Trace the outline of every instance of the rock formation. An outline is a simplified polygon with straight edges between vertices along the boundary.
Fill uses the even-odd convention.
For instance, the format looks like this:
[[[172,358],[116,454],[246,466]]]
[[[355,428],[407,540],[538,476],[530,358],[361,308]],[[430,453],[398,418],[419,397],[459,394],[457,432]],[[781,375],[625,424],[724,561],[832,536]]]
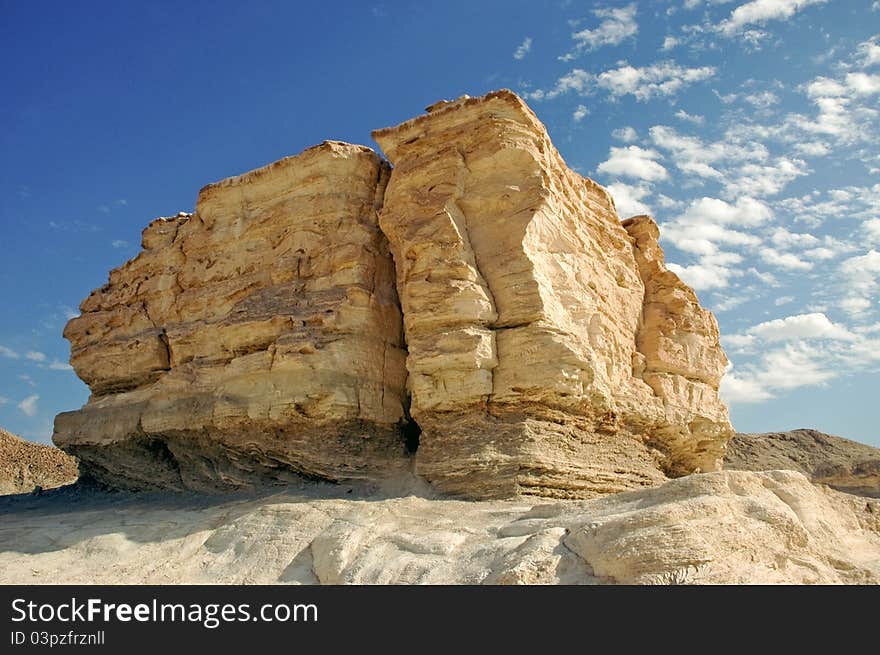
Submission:
[[[144,232],[142,254],[110,274],[109,284],[93,292],[81,305],[82,316],[72,319],[64,331],[72,346],[71,364],[93,392],[84,409],[57,416],[55,442],[80,458],[87,474],[109,485],[126,488],[211,489],[303,475],[331,479],[372,479],[405,466],[408,461],[401,426],[405,419],[405,373],[400,313],[395,293],[393,263],[375,216],[389,172],[386,164],[368,148],[328,141],[299,155],[201,189],[194,214],[153,221]]]
[[[565,497],[606,493],[660,482],[664,475],[717,470],[731,427],[716,390],[726,364],[713,315],[699,307],[693,292],[664,267],[655,223],[645,216],[621,224],[609,192],[567,168],[536,116],[517,95],[504,91],[429,107],[429,114],[372,134],[394,166],[379,219],[394,254],[408,350],[412,415],[423,431],[415,470],[443,490],[486,496],[505,496],[523,492]]]
[[[78,477],[77,461],[57,448],[26,441],[15,435],[0,428],[0,495],[29,493],[37,488],[48,489],[74,483]]]
[[[829,435],[810,429],[797,429],[786,432],[757,434],[737,433],[730,442],[724,460],[724,468],[738,470],[790,469],[803,473],[815,483],[824,484],[848,493],[880,498],[880,449],[839,437]]]
[[[131,488],[215,488],[306,476],[332,480],[379,480],[400,474],[415,462],[415,472],[443,491],[479,498],[524,494],[579,498],[660,483],[668,476],[718,469],[732,429],[716,391],[726,363],[713,316],[699,306],[695,294],[664,266],[656,224],[646,216],[621,222],[608,191],[568,169],[536,116],[515,93],[501,92],[432,105],[426,115],[373,133],[394,169],[365,147],[332,142],[202,190],[194,214],[153,222],[144,233],[142,254],[110,274],[109,284],[91,294],[64,332],[72,346],[71,364],[94,392],[86,407],[57,418],[55,442],[81,458],[86,473],[110,485]]]
[[[860,498],[811,484],[802,474],[790,471],[750,472],[724,471],[688,476],[651,488],[582,501],[549,501],[527,498],[473,502],[408,495],[395,497],[348,495],[343,489],[311,484],[262,497],[234,496],[222,500],[153,495],[149,502],[119,494],[55,492],[35,498],[0,499],[0,584],[343,584],[771,584],[880,584],[880,500]]]

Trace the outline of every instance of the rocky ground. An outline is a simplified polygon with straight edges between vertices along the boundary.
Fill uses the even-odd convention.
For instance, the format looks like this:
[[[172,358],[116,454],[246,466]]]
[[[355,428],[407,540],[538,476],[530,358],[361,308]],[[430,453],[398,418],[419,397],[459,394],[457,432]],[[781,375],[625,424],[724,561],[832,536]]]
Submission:
[[[786,469],[802,472],[814,482],[828,485],[839,490],[872,497],[880,497],[880,449],[839,437],[829,435],[810,429],[799,429],[785,432],[755,434],[739,433],[729,442],[724,467],[729,470],[753,470]]]
[[[76,459],[56,448],[26,441],[0,428],[0,495],[27,493],[33,491],[37,486],[47,489],[73,483],[78,478],[78,468]]]
[[[622,493],[586,501],[555,501],[527,498],[504,501],[460,501],[432,497],[423,489],[366,494],[341,486],[310,484],[266,496],[224,496],[112,493],[69,487],[33,496],[10,496],[0,500],[0,583],[245,583],[449,583],[453,584],[624,583],[646,584],[757,583],[880,583],[880,501],[847,494],[810,483],[802,473],[786,471],[754,472],[727,471],[687,476],[650,489]]]

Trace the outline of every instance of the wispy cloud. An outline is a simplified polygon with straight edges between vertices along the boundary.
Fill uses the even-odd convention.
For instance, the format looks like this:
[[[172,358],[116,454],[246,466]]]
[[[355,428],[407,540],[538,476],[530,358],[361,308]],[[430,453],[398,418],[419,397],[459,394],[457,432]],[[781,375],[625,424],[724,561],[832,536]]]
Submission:
[[[27,416],[31,417],[35,416],[38,410],[37,405],[40,396],[36,394],[32,394],[21,401],[17,404],[18,409]]]
[[[26,359],[36,362],[42,362],[46,360],[46,356],[44,353],[37,351],[27,351],[25,355]]]
[[[738,334],[722,335],[722,342],[726,348],[735,352],[757,354],[756,359],[729,372],[722,381],[721,389],[722,397],[730,403],[753,403],[766,401],[785,391],[800,387],[821,385],[847,372],[873,366],[880,360],[880,341],[870,336],[871,328],[856,332],[842,324],[833,322],[823,312],[788,316],[759,323]]]
[[[751,25],[765,25],[768,21],[789,19],[800,11],[811,5],[823,4],[828,0],[752,0],[741,5],[734,9],[728,18],[720,23],[717,27],[719,32],[726,36],[731,36],[744,33],[745,29]]]
[[[123,249],[128,247],[129,245],[128,241],[119,239],[111,241],[112,247],[118,249]]]
[[[20,358],[19,353],[7,347],[0,345],[0,356],[12,359],[16,359]]]
[[[643,67],[635,67],[623,61],[617,68],[607,70],[596,75],[589,73],[582,69],[574,69],[559,78],[554,86],[548,90],[538,89],[524,94],[529,98],[535,100],[549,100],[565,94],[573,92],[579,95],[587,95],[598,90],[605,91],[614,99],[631,94],[641,103],[654,98],[673,96],[681,90],[695,83],[711,78],[716,72],[715,67],[684,67],[672,61],[662,61]]]
[[[69,364],[56,359],[51,362],[48,366],[49,370],[64,371],[72,371],[73,367]]]
[[[583,120],[589,113],[589,111],[585,105],[582,104],[577,107],[573,113],[572,118],[575,122],[579,122]]]
[[[632,3],[623,7],[593,10],[593,14],[602,21],[594,29],[585,29],[571,35],[575,43],[575,49],[559,58],[564,61],[569,61],[586,52],[590,52],[604,46],[615,46],[636,35],[638,31],[638,25],[635,18],[637,13],[636,3]]]
[[[701,126],[705,124],[705,117],[701,115],[694,114],[690,114],[682,109],[680,109],[675,113],[675,117],[680,120]]]
[[[526,57],[529,53],[531,49],[533,41],[532,37],[526,37],[520,45],[516,49],[513,54],[513,58],[516,60],[521,60]]]
[[[634,178],[649,181],[658,181],[668,178],[668,172],[662,165],[656,161],[661,155],[654,149],[645,149],[635,145],[624,147],[611,147],[608,159],[597,166],[597,171],[604,174]]]
[[[631,185],[620,182],[615,182],[606,186],[607,189],[614,199],[616,207],[621,218],[638,215],[651,213],[651,208],[642,200],[651,194],[650,186],[644,185]]]

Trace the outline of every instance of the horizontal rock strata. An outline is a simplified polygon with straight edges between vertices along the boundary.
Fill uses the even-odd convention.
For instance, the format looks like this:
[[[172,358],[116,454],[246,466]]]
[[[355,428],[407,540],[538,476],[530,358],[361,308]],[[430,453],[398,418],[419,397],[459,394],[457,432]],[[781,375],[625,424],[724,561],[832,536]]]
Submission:
[[[93,393],[83,410],[60,415],[56,420],[55,442],[81,459],[86,473],[114,487],[211,488],[247,485],[267,479],[288,479],[294,474],[333,479],[377,479],[407,467],[408,457],[400,427],[405,418],[405,357],[392,261],[375,215],[388,177],[388,166],[368,148],[327,141],[298,155],[202,189],[194,214],[153,221],[144,232],[142,254],[110,274],[109,283],[91,294],[81,305],[82,316],[69,322],[64,333],[72,345],[71,364]]]
[[[694,293],[664,266],[654,222],[644,216],[622,225],[608,191],[568,169],[533,112],[515,95],[504,91],[432,106],[427,115],[372,134],[394,166],[379,219],[394,254],[408,350],[412,415],[423,430],[416,466],[419,473],[443,490],[481,496],[533,493],[556,496],[586,496],[655,484],[669,474],[716,470],[732,430],[716,389],[726,363],[713,316],[698,306]]]
[[[215,488],[307,476],[333,480],[378,480],[403,473],[415,462],[415,471],[444,492],[479,498],[531,494],[559,497],[585,497],[658,484],[669,476],[717,469],[732,429],[716,390],[726,364],[713,315],[700,307],[692,290],[665,268],[656,224],[646,216],[621,222],[608,191],[567,168],[537,117],[514,93],[504,91],[432,105],[424,116],[373,133],[394,169],[366,147],[332,142],[202,190],[194,214],[155,221],[144,233],[142,254],[110,274],[110,282],[83,302],[81,315],[66,326],[74,368],[94,392],[86,408],[57,417],[55,442],[81,458],[86,474],[122,487]]]

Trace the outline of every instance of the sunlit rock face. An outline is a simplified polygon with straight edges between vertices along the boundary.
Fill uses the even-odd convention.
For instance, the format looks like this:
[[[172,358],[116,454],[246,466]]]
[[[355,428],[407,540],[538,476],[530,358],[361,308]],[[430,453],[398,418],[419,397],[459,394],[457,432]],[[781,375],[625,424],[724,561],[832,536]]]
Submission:
[[[433,104],[425,115],[373,133],[393,168],[366,147],[332,142],[202,190],[194,214],[156,221],[144,233],[142,254],[110,274],[110,283],[87,298],[64,332],[72,346],[72,365],[94,393],[86,407],[57,418],[55,442],[80,457],[87,474],[119,487],[213,488],[281,481],[302,475],[324,479],[381,481],[413,469],[440,491],[478,498],[533,494],[558,497],[586,497],[661,483],[667,476],[718,469],[732,428],[716,390],[726,363],[714,318],[663,261],[656,224],[646,216],[621,221],[606,189],[568,169],[535,114],[512,92]]]
[[[505,91],[431,106],[426,115],[373,134],[394,167],[379,220],[394,254],[407,343],[411,413],[423,431],[415,469],[441,489],[481,496],[533,493],[556,496],[586,496],[655,484],[668,474],[716,470],[732,430],[716,389],[726,363],[713,315],[699,307],[694,293],[664,266],[655,223],[645,216],[621,223],[607,190],[568,169],[533,112],[513,93]]]
[[[376,479],[398,472],[410,462],[400,427],[405,417],[405,354],[392,260],[376,219],[388,173],[388,166],[369,148],[327,141],[298,155],[203,188],[194,214],[153,221],[144,232],[142,253],[112,273],[108,284],[92,293],[81,305],[82,315],[69,322],[64,333],[72,345],[71,364],[94,393],[84,409],[57,417],[55,442],[81,458],[85,472],[114,487],[207,488],[242,486],[301,475],[332,479]]]

